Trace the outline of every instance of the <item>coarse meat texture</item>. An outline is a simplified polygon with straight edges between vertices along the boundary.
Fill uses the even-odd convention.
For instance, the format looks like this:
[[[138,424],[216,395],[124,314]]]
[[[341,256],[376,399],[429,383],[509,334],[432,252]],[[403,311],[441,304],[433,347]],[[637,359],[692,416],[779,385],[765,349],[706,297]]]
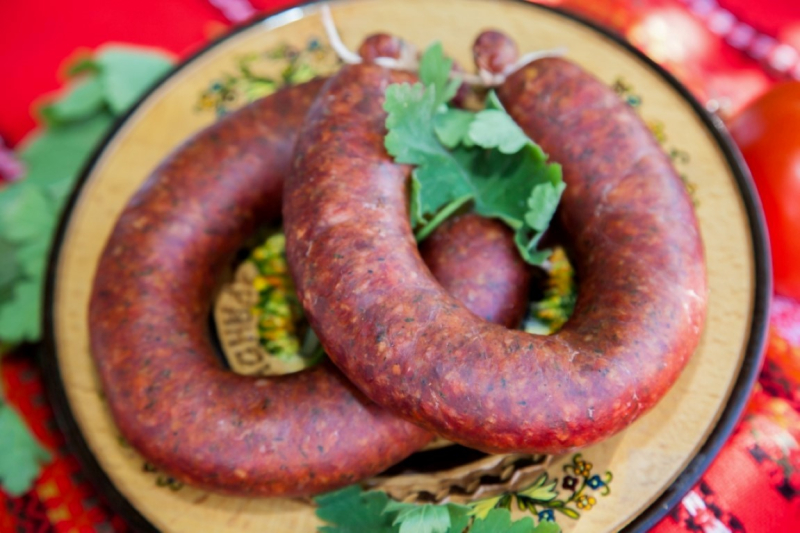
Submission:
[[[393,163],[384,148],[383,94],[389,82],[415,81],[414,76],[388,72],[373,65],[346,66],[324,90],[325,106],[316,106],[307,117],[283,205],[288,258],[306,314],[334,363],[372,400],[399,415],[455,442],[489,452],[531,452],[562,453],[598,442],[623,429],[652,407],[672,386],[699,342],[707,303],[705,265],[698,225],[688,193],[670,162],[639,117],[607,87],[579,67],[563,59],[542,59],[529,64],[511,75],[497,92],[512,118],[562,166],[567,187],[560,210],[560,220],[575,257],[581,283],[574,315],[558,333],[548,336],[526,334],[482,321],[447,294],[422,263],[409,224],[407,190],[408,168]]]

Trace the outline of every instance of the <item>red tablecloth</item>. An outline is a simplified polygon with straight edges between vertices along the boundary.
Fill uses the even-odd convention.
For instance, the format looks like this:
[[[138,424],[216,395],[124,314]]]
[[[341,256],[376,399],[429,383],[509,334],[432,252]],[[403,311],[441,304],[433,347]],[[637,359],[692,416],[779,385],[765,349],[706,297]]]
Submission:
[[[0,136],[12,147],[35,127],[34,105],[64,82],[59,68],[72,56],[111,41],[154,46],[183,58],[228,28],[231,19],[242,20],[258,12],[292,5],[295,0],[141,0],[137,2],[86,0],[78,5],[46,0],[4,3],[0,9],[0,65],[4,74],[0,102]],[[689,531],[722,533],[729,531],[768,532],[800,532],[800,304],[779,298],[774,309],[766,366],[743,421],[703,479],[656,529],[660,532]],[[785,43],[800,48],[800,5],[794,0],[763,0],[754,6],[747,0],[550,0],[543,2],[576,11],[619,32],[670,69],[705,103],[721,105],[723,113],[731,113],[776,82],[794,75],[782,66],[775,47]],[[23,353],[2,359],[2,378],[8,400],[21,411],[39,439],[53,452],[54,459],[29,494],[13,499],[0,492],[0,531],[125,531],[125,524],[104,506],[91,486],[82,478],[80,464],[70,455],[43,394],[40,376],[34,363]],[[743,53],[724,41],[737,43],[731,29],[744,22],[772,46],[761,56],[751,46]],[[656,19],[668,22],[669,32],[659,32]]]

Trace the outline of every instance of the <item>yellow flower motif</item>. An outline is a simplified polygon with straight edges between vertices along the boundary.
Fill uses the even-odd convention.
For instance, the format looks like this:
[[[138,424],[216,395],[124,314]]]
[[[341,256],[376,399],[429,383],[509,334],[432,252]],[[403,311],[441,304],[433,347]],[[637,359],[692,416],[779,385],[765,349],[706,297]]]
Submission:
[[[579,498],[576,502],[577,507],[584,510],[590,510],[596,503],[596,499],[591,496],[584,495]]]
[[[580,459],[575,461],[575,469],[574,471],[576,475],[584,477],[588,477],[590,476],[593,465]]]

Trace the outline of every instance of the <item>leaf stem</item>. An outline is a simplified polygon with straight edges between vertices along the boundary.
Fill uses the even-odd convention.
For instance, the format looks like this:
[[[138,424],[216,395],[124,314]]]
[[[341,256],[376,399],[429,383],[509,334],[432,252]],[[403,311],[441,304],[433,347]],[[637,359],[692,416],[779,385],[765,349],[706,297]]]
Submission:
[[[472,195],[467,195],[454,200],[440,210],[431,221],[427,223],[415,233],[415,237],[418,243],[426,238],[445,220],[467,202],[472,199]]]

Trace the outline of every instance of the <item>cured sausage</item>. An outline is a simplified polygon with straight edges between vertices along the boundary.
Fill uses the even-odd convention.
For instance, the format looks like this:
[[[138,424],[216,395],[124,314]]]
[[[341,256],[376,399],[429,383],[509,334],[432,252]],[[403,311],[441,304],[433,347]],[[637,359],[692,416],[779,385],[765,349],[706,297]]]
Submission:
[[[304,115],[322,85],[321,79],[278,92],[229,115],[184,144],[163,162],[131,200],[118,221],[99,261],[89,312],[91,349],[112,415],[123,436],[152,463],[183,482],[216,491],[241,495],[308,495],[339,487],[378,473],[423,446],[431,437],[429,433],[387,412],[366,399],[329,362],[293,375],[265,378],[242,377],[222,368],[209,338],[208,319],[214,292],[237,251],[260,224],[279,222],[283,179],[289,169],[293,144]],[[489,305],[476,311],[492,315],[506,304],[480,299]],[[447,276],[447,253],[434,253]],[[483,289],[472,285],[467,290],[480,294]],[[457,231],[451,238],[458,249]]]
[[[519,325],[527,310],[528,300],[519,296],[530,292],[532,272],[519,255],[513,240],[513,233],[504,223],[472,214],[466,214],[446,221],[433,232],[420,246],[420,254],[431,272],[449,294],[453,295],[475,314],[488,321],[514,328]]]
[[[483,322],[446,293],[426,269],[415,246],[409,224],[406,168],[394,164],[383,148],[384,119],[380,104],[388,82],[413,80],[412,76],[393,76],[369,64],[346,67],[330,83],[308,115],[295,151],[295,163],[283,203],[288,259],[305,312],[334,363],[374,402],[448,439],[489,452],[564,452],[595,443],[627,427],[666,393],[697,346],[704,321],[707,295],[703,250],[695,214],[682,181],[640,118],[607,87],[577,66],[559,58],[533,61],[509,77],[498,93],[512,116],[563,168],[567,184],[559,215],[575,257],[580,291],[573,316],[557,334],[541,337]]]

